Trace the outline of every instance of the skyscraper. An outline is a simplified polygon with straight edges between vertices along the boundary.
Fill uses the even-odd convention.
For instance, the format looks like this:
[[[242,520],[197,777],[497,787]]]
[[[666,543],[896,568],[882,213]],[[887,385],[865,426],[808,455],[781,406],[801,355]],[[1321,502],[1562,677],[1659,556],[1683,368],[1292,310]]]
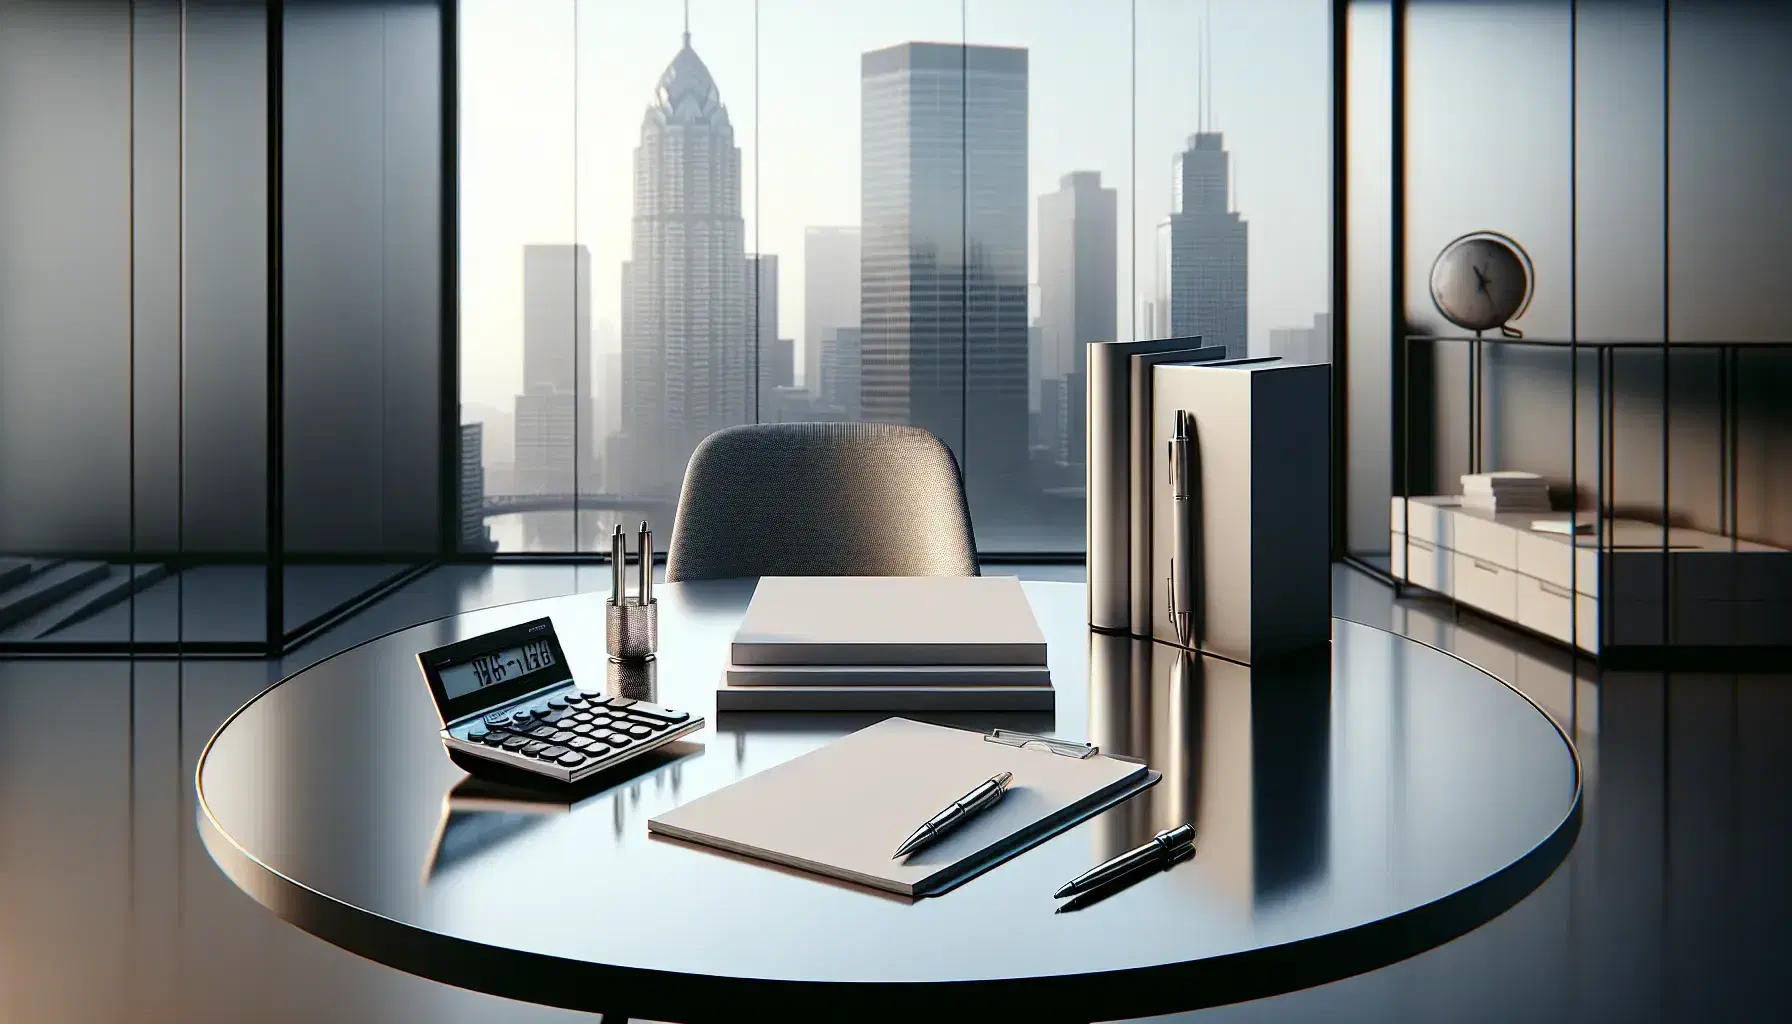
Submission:
[[[846,421],[859,421],[861,417],[862,328],[853,326],[830,329],[822,339],[820,355],[820,400],[822,407],[833,411],[831,415]]]
[[[476,422],[460,424],[459,481],[460,526],[459,547],[460,551],[486,551],[492,548],[489,530],[484,519],[485,486],[483,460],[483,424]]]
[[[748,254],[746,258],[749,272],[750,289],[746,297],[750,317],[756,320],[756,331],[758,387],[753,397],[755,410],[763,407],[763,400],[776,387],[791,383],[780,372],[781,355],[778,350],[780,322],[779,297],[779,258],[773,254]]]
[[[752,315],[740,199],[740,153],[716,82],[691,46],[687,30],[681,48],[662,75],[642,120],[635,162],[631,259],[622,266],[623,429],[628,463],[619,474],[632,490],[665,494],[676,492],[691,450],[710,431],[751,420],[754,382],[751,378]]]
[[[523,390],[540,385],[568,393],[587,393],[590,387],[591,345],[590,254],[585,245],[541,244],[524,246],[524,357]]]
[[[539,383],[515,398],[515,463],[516,485],[521,493],[578,493],[596,488],[596,452],[578,446],[574,439],[582,410],[589,412],[591,405],[589,399]]]
[[[1080,411],[1059,405],[1059,399],[1072,404],[1087,400],[1084,391],[1063,388],[1063,380],[1085,372],[1087,342],[1116,339],[1117,191],[1101,185],[1099,172],[1079,171],[1062,176],[1060,190],[1039,197],[1039,279],[1041,310],[1040,366],[1033,372],[1036,401],[1043,412],[1051,406],[1052,415],[1042,417],[1042,441],[1061,462],[1066,451],[1083,452],[1082,444],[1067,445],[1064,431],[1084,421]]]
[[[515,399],[515,458],[520,488],[534,492],[571,492],[595,487],[599,450],[596,440],[591,355],[590,253],[584,245],[525,245],[523,255],[524,287],[523,393]]]
[[[1331,359],[1331,330],[1329,314],[1315,314],[1312,327],[1300,328],[1276,328],[1269,331],[1269,350],[1267,354],[1296,362],[1317,363],[1329,363]]]
[[[1170,318],[1173,337],[1199,336],[1206,345],[1225,345],[1228,357],[1237,358],[1247,355],[1247,225],[1236,211],[1230,210],[1228,160],[1220,132],[1201,132],[1189,137],[1188,148],[1174,157],[1170,227]]]
[[[803,262],[804,286],[804,317],[802,336],[803,387],[820,396],[823,386],[821,362],[825,344],[831,332],[839,328],[857,328],[860,322],[860,276],[861,236],[859,227],[813,226],[805,230]]]
[[[862,414],[866,420],[912,424],[928,429],[952,447],[963,468],[973,509],[1013,507],[1027,463],[1027,166],[1028,54],[1023,48],[906,43],[861,55],[861,225]]]

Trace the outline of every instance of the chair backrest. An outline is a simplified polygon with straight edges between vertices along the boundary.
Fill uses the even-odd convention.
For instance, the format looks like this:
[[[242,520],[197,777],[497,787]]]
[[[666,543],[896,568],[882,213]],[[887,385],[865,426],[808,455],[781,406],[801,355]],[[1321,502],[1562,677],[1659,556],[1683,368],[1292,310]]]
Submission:
[[[687,465],[664,576],[668,582],[770,575],[967,576],[980,574],[969,515],[953,453],[931,433],[915,427],[854,423],[795,423],[736,426],[713,433],[698,446]]]

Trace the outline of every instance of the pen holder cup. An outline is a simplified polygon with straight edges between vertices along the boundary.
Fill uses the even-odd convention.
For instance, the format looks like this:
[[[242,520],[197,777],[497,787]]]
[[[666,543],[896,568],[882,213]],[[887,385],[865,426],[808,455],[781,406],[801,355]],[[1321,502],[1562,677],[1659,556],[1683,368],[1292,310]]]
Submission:
[[[622,603],[606,603],[606,650],[612,662],[638,662],[652,659],[657,651],[657,600],[651,600],[645,605],[625,598]]]
[[[654,704],[658,704],[657,683],[657,659],[651,659],[638,661],[625,661],[613,659],[605,663],[606,675],[603,695],[610,697],[622,697]]]

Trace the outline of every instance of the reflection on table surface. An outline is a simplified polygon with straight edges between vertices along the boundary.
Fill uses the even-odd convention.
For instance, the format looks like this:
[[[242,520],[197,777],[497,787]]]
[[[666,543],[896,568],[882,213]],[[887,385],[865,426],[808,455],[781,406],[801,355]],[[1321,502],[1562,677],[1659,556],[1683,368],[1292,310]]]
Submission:
[[[681,789],[680,761],[703,753],[702,745],[678,740],[649,751],[572,787],[499,781],[470,774],[455,782],[442,798],[441,822],[424,871],[424,884],[458,866],[500,849],[506,842],[558,815],[569,814],[578,809],[606,805],[618,834],[630,821],[626,809],[631,799],[638,806],[641,785],[649,778],[665,773],[662,783],[676,797]]]
[[[1139,845],[1158,832],[1187,822],[1196,828],[1198,856],[1228,882],[1230,897],[1262,906],[1321,877],[1325,869],[1330,782],[1331,652],[1268,667],[1253,668],[1143,640],[1092,633],[1090,637],[1090,740],[1106,751],[1142,758],[1165,774],[1160,785],[1104,816],[1095,832],[1094,858],[1106,859]]]

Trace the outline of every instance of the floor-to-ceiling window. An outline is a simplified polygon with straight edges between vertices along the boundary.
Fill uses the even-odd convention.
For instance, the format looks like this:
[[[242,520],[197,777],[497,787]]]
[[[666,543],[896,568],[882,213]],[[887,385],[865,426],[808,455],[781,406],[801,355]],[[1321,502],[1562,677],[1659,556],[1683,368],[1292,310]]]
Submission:
[[[1080,553],[1083,544],[1084,356],[1087,341],[1196,335],[1244,354],[1323,362],[1330,357],[1331,5],[1322,1],[921,0],[917,3],[695,0],[687,5],[647,0],[464,0],[459,6],[460,390],[462,551],[597,553],[614,523],[652,519],[667,537],[686,459],[705,434],[735,424],[839,419],[907,423],[929,428],[954,450],[963,472],[980,548],[987,553]]]

